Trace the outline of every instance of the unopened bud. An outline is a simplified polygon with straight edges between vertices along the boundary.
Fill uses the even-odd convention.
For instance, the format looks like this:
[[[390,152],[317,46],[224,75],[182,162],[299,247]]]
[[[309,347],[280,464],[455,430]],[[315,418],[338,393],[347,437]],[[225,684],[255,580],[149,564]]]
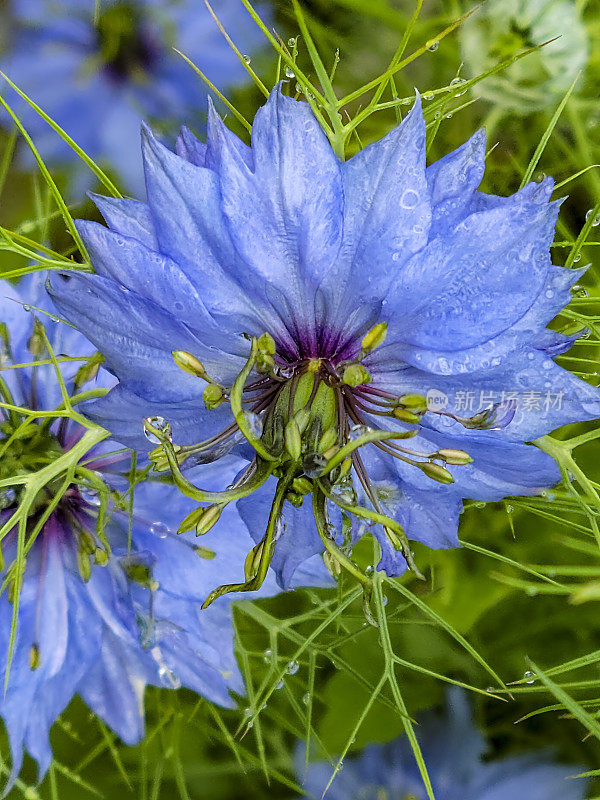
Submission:
[[[301,435],[296,421],[292,419],[286,425],[284,434],[285,446],[291,458],[295,461],[299,460],[301,453]]]
[[[338,443],[338,436],[337,431],[333,428],[329,428],[322,436],[319,442],[318,449],[319,452],[323,453],[331,448]]]
[[[222,511],[222,505],[214,504],[205,508],[204,512],[196,524],[196,536],[200,536],[208,533],[220,518]]]
[[[172,353],[173,358],[177,366],[185,372],[194,376],[199,377],[210,383],[211,381],[207,373],[203,364],[193,355],[187,351],[179,350],[174,350]]]
[[[344,384],[352,387],[357,387],[371,382],[372,378],[368,370],[361,364],[355,364],[357,363],[346,366],[344,370],[342,381]]]
[[[311,493],[313,488],[310,480],[305,477],[298,477],[293,480],[292,485],[293,491],[299,494],[303,495],[307,495]]]
[[[368,353],[382,345],[386,337],[387,331],[387,323],[379,323],[372,328],[364,337],[361,344],[362,350]]]
[[[96,549],[96,542],[93,536],[86,530],[82,529],[79,533],[79,546],[82,551],[90,555],[94,554]]]
[[[422,471],[430,478],[444,484],[450,484],[454,482],[454,479],[451,473],[446,469],[440,465],[432,462],[426,462],[419,465]]]
[[[393,409],[392,414],[394,418],[402,422],[413,424],[418,424],[421,420],[420,416],[404,408],[397,407]]]
[[[453,465],[466,465],[473,462],[473,458],[465,451],[457,449],[441,449],[436,454],[448,464]]]
[[[208,384],[203,391],[203,400],[207,410],[213,410],[220,406],[224,399],[223,391],[221,387],[216,384]]]
[[[39,668],[40,664],[40,651],[39,646],[36,642],[30,647],[29,656],[29,665],[31,670],[35,670]]]
[[[276,351],[276,345],[274,340],[272,336],[268,333],[264,333],[258,338],[257,343],[259,351],[270,355],[274,355]]]
[[[294,418],[301,434],[305,431],[308,425],[310,418],[310,411],[306,408],[302,408],[295,414]]]
[[[415,412],[425,412],[427,409],[427,398],[422,395],[414,393],[408,393],[400,396],[398,399],[401,406]]]
[[[39,321],[35,318],[34,323],[33,331],[27,343],[28,349],[35,358],[39,358],[42,354],[45,346],[45,341],[43,333],[43,327]]]
[[[201,558],[207,560],[211,560],[215,558],[217,554],[212,550],[206,547],[200,546],[194,546],[194,550],[197,555]]]

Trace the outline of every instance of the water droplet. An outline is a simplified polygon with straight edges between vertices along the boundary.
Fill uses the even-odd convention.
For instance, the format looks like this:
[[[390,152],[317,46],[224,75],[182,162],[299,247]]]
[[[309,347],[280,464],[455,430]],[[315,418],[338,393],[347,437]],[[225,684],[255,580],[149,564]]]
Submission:
[[[388,605],[389,601],[388,597],[385,594],[382,598],[382,603],[384,607]]]
[[[97,492],[93,489],[84,485],[80,487],[79,492],[84,502],[91,506],[98,507],[100,506],[101,502]]]
[[[588,296],[588,290],[584,287],[580,285],[574,285],[571,289],[571,295],[575,298],[584,298]]]
[[[600,213],[596,213],[591,223],[592,227],[597,227],[600,223]],[[594,214],[594,209],[589,209],[586,214],[586,222],[590,220]]]
[[[506,510],[508,514],[512,514],[514,511],[514,506],[511,504],[507,504],[506,509]]]
[[[160,521],[156,521],[151,524],[149,529],[151,534],[158,536],[158,538],[165,539],[169,533],[169,529],[167,525]]]
[[[298,672],[299,668],[299,664],[297,661],[293,660],[288,663],[287,668],[287,673],[291,675],[295,675]]]
[[[52,323],[56,323],[60,322],[60,318],[58,316],[50,314],[49,317],[50,321],[54,322]]]
[[[350,428],[348,436],[349,440],[355,440],[363,436],[372,432],[372,428],[366,425],[355,425]]]
[[[302,700],[303,704],[308,706],[310,703],[311,697],[309,692],[307,692],[303,695]]]
[[[445,119],[451,119],[453,116],[453,112],[449,112],[445,115]]]
[[[430,92],[425,92],[422,96],[423,99],[427,101],[433,100],[435,96],[432,91],[428,91]]]
[[[254,713],[252,708],[247,706],[244,710],[244,714],[243,714],[246,719],[248,719],[253,716]]]
[[[365,574],[368,576],[372,576],[373,575],[375,570],[374,569],[373,565],[368,565],[365,570]]]
[[[465,79],[459,77],[453,78],[450,83],[450,86],[457,88],[462,86],[466,83]],[[467,88],[454,92],[454,97],[459,97],[463,95],[467,92]]]
[[[248,66],[251,62],[251,57],[248,55],[243,55],[243,60]]]
[[[284,681],[282,680],[281,680],[275,685],[275,689],[278,690],[282,689],[284,685]]]
[[[580,261],[582,257],[582,253],[580,252],[578,252],[576,256],[573,259],[573,263],[577,263]]]
[[[548,289],[545,293],[546,298],[551,299],[553,296],[554,298],[554,292],[552,289]]]
[[[534,181],[538,183],[542,183],[546,177],[546,175],[543,171],[539,171],[534,177]]]
[[[152,657],[158,666],[158,675],[161,682],[165,687],[175,689],[179,688],[181,686],[181,682],[174,672],[169,668],[165,662],[163,654],[159,646],[155,645],[150,652]]]
[[[303,462],[303,470],[305,475],[310,478],[315,478],[319,477],[328,460],[322,454],[315,453],[306,457]]]
[[[23,306],[22,307],[25,312],[30,312],[31,310],[31,306],[27,304],[23,304]]]
[[[250,431],[251,435],[256,438],[260,438],[262,434],[263,430],[263,423],[261,418],[256,414],[252,412],[244,412],[244,416]]]
[[[435,41],[428,45],[427,49],[431,52],[436,52],[439,47],[439,41]]]
[[[267,663],[272,663],[273,657],[273,653],[272,649],[269,648],[264,651],[263,656],[263,660]]]
[[[154,428],[161,432],[170,441],[172,437],[172,432],[170,424],[161,416],[153,416],[145,419],[144,422],[146,422]],[[143,428],[145,437],[153,444],[160,444],[160,439],[155,434],[148,430],[145,426]]]
[[[528,670],[524,672],[524,678],[526,679],[526,683],[529,684],[533,684],[535,681],[535,676],[533,672]]]
[[[296,37],[292,37],[288,39],[288,46],[291,48],[295,47],[297,41]]]
[[[287,64],[284,71],[287,78],[292,79],[295,77],[295,73],[292,68],[288,65]]]

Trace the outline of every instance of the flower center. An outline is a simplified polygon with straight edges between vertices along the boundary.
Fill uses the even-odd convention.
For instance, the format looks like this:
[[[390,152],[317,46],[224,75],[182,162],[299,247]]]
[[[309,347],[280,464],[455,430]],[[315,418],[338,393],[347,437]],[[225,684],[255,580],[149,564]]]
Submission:
[[[159,54],[159,47],[148,25],[142,17],[140,10],[135,4],[119,3],[109,8],[101,14],[96,24],[99,50],[106,74],[118,84],[136,77],[142,77],[153,69]]]

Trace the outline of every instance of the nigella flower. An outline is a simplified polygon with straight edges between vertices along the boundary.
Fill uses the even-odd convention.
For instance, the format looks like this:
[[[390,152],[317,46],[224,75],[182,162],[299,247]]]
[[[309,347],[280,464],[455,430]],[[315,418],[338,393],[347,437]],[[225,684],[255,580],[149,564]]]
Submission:
[[[6,29],[6,55],[0,54],[0,68],[84,149],[89,156],[115,168],[129,190],[143,192],[143,178],[139,156],[139,133],[141,118],[154,120],[167,133],[175,133],[180,123],[203,124],[197,112],[204,104],[206,93],[203,81],[173,48],[181,50],[221,89],[227,89],[247,79],[247,74],[215,23],[204,3],[193,0],[103,0],[99,4],[70,0],[51,2],[47,0],[10,0],[0,14],[0,22]],[[54,167],[81,164],[71,149],[28,105],[20,102],[17,107],[25,127],[30,131],[43,157]],[[254,53],[263,36],[237,0],[220,0],[214,3],[215,13],[242,53]]]
[[[133,512],[129,511],[128,485],[121,475],[130,471],[129,456],[103,441],[108,433],[91,425],[87,431],[77,420],[27,415],[27,411],[59,409],[63,400],[52,365],[19,368],[10,366],[50,360],[41,323],[44,319],[55,356],[76,355],[81,360],[61,364],[68,389],[80,394],[115,382],[102,368],[93,383],[89,381],[99,369],[91,347],[78,332],[33,311],[48,302],[39,275],[23,280],[17,295],[7,283],[1,287],[0,438],[0,538],[4,565],[0,577],[0,680],[3,684],[9,667],[8,684],[0,696],[0,714],[6,725],[12,757],[11,784],[20,770],[24,747],[37,762],[42,777],[52,760],[48,730],[76,693],[129,745],[138,742],[143,734],[143,697],[146,684],[175,688],[182,685],[221,705],[234,706],[231,690],[243,694],[244,686],[234,655],[234,635],[231,604],[223,600],[199,615],[199,602],[222,574],[232,581],[243,568],[249,539],[233,506],[224,512],[232,534],[224,539],[209,535],[201,544],[175,534],[179,521],[195,507],[173,486],[146,483],[135,486]],[[233,480],[240,467],[239,459],[224,459],[210,477],[215,487]],[[16,564],[20,549],[27,556],[19,594]],[[12,616],[18,598],[15,648],[10,652]],[[274,579],[266,579],[264,594],[277,592]],[[31,314],[24,310],[23,299],[31,305]],[[36,480],[37,490],[27,495]]]
[[[419,102],[399,127],[343,164],[337,159],[308,105],[283,96],[278,87],[254,120],[251,149],[234,136],[211,109],[206,146],[184,130],[173,154],[146,130],[143,144],[148,203],[96,198],[109,227],[89,222],[78,223],[97,274],[53,276],[50,290],[58,309],[100,349],[120,385],[87,409],[129,447],[149,449],[144,433],[160,446],[151,455],[158,469],[171,468],[182,491],[206,504],[186,524],[202,532],[218,521],[220,511],[234,500],[256,543],[242,589],[258,587],[270,558],[284,587],[303,560],[326,549],[331,567],[345,566],[363,580],[348,556],[350,544],[370,529],[383,548],[379,567],[394,576],[412,559],[406,537],[436,548],[456,546],[458,518],[464,497],[490,502],[513,494],[534,494],[560,480],[554,460],[527,442],[561,425],[598,415],[598,392],[555,364],[553,357],[571,346],[572,340],[545,327],[570,299],[569,288],[582,273],[553,266],[549,254],[559,203],[550,201],[552,180],[531,184],[507,199],[478,192],[484,168],[485,142],[481,132],[437,163],[425,166],[425,126]],[[248,468],[219,496],[194,487],[179,466],[215,460],[228,451],[248,458]],[[528,392],[539,405],[522,400]]]
[[[561,100],[581,70],[587,66],[590,48],[586,26],[581,17],[581,10],[575,0],[491,0],[459,27],[459,38],[461,54],[470,77],[475,77],[526,49],[542,45],[537,51],[511,64],[505,69],[476,84],[474,91],[480,96],[495,103],[527,113]]]
[[[583,800],[586,790],[586,780],[571,780],[581,769],[556,763],[545,753],[526,754],[495,761],[481,761],[487,749],[485,739],[474,726],[465,696],[458,691],[449,691],[445,716],[430,712],[424,716],[419,727],[423,755],[428,769],[436,800],[512,800],[519,797],[528,800]],[[375,800],[381,798],[409,798],[413,800],[426,800],[427,795],[409,743],[404,736],[385,745],[369,745],[357,756],[344,759],[344,768],[335,778],[326,795],[331,800]],[[328,762],[312,762],[305,773],[303,748],[297,755],[297,772],[307,797],[320,797],[328,783],[333,769]]]

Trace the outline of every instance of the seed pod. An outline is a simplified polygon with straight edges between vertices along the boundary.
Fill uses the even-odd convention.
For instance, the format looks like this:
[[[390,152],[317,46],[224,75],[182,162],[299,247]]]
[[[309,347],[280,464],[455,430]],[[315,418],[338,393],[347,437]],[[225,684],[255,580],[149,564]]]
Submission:
[[[444,484],[450,484],[454,482],[454,479],[451,473],[446,469],[440,465],[432,462],[426,462],[419,465],[422,471],[430,478]]]
[[[201,507],[196,508],[183,519],[178,528],[177,533],[180,534],[194,529],[202,517],[207,507],[199,506]]]
[[[328,571],[334,577],[338,577],[341,572],[341,566],[338,560],[332,555],[327,551],[323,555],[323,560]]]
[[[291,419],[286,425],[284,435],[286,449],[293,461],[299,460],[301,453],[301,437],[299,429],[295,419]]]
[[[318,447],[318,451],[323,453],[338,443],[338,436],[337,432],[335,428],[329,428],[322,436],[319,443]]]
[[[398,399],[401,406],[411,410],[414,412],[425,412],[427,409],[427,400],[425,396],[414,393],[408,393],[400,396]]]

